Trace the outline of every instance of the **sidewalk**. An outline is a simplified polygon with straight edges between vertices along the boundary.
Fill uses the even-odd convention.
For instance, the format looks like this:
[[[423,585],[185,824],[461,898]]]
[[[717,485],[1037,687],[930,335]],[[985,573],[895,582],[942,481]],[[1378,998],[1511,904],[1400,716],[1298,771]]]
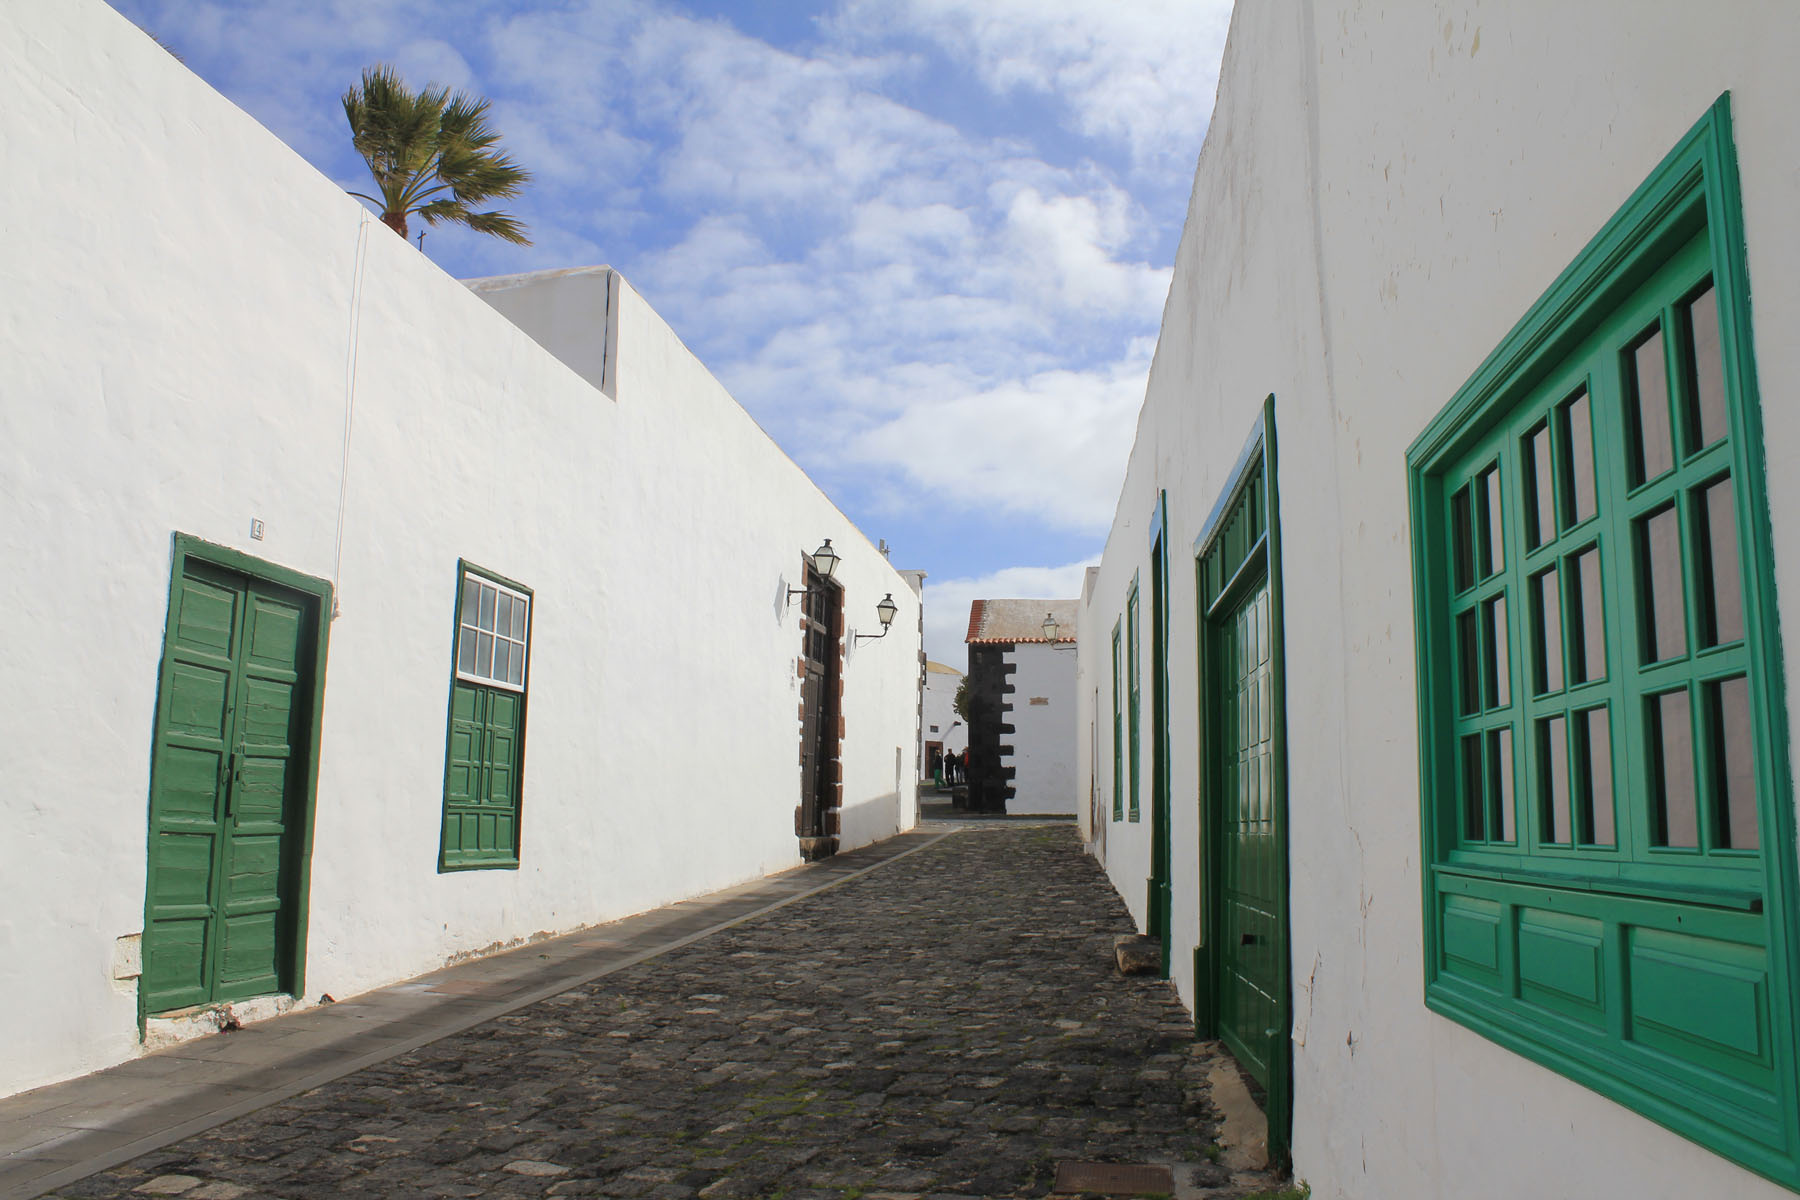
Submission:
[[[26,1200],[446,1037],[672,950],[840,883],[944,837],[941,832],[914,832],[752,883],[455,966],[350,999],[179,1045],[84,1077],[0,1099],[0,1200]]]

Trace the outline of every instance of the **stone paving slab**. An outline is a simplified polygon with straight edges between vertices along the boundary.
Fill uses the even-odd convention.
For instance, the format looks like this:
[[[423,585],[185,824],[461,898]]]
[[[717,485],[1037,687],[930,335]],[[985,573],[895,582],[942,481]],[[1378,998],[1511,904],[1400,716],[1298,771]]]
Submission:
[[[206,1200],[270,1197],[594,1197],[848,1199],[888,1192],[910,1196],[1033,1196],[1048,1193],[1059,1161],[1186,1164],[1184,1194],[1242,1197],[1268,1180],[1220,1166],[1205,1078],[1210,1060],[1193,1045],[1190,1020],[1165,981],[1120,976],[1112,967],[1112,938],[1132,929],[1124,908],[1069,827],[1018,825],[921,836],[864,873],[840,855],[832,887],[796,886],[786,901],[722,928],[696,923],[687,943],[627,962],[617,947],[593,949],[624,964],[420,1044],[391,1043],[382,1058],[84,1178],[52,1180],[59,1198],[181,1195]]]

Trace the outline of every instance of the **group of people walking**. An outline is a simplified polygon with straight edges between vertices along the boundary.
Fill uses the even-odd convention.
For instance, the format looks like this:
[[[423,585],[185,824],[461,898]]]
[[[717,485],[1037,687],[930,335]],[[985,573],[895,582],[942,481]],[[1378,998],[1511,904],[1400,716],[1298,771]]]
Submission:
[[[939,784],[947,786],[966,782],[966,772],[969,753],[966,749],[960,752],[943,752],[933,764],[933,772]]]

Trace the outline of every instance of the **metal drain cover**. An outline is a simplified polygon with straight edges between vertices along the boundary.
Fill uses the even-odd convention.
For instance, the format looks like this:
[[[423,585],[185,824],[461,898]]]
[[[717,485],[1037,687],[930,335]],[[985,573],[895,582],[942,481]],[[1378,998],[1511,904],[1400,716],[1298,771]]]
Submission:
[[[1058,1164],[1053,1190],[1057,1193],[1095,1193],[1105,1195],[1132,1196],[1151,1194],[1170,1195],[1173,1190],[1172,1170],[1167,1166],[1065,1161]]]

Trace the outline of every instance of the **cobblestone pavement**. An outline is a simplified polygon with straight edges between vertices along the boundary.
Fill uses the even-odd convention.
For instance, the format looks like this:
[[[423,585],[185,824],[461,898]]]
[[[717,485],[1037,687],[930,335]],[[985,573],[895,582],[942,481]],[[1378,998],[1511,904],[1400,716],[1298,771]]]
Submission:
[[[1212,1164],[1214,1127],[1189,1019],[1166,982],[1119,976],[1110,963],[1113,936],[1133,929],[1122,906],[1068,825],[962,830],[847,883],[59,1189],[61,1197],[179,1195],[194,1200],[248,1200],[252,1197],[456,1197],[621,1196],[849,1200],[883,1193],[1027,1197],[1048,1193],[1058,1160],[1206,1164],[1195,1182],[1234,1197],[1261,1183]]]

